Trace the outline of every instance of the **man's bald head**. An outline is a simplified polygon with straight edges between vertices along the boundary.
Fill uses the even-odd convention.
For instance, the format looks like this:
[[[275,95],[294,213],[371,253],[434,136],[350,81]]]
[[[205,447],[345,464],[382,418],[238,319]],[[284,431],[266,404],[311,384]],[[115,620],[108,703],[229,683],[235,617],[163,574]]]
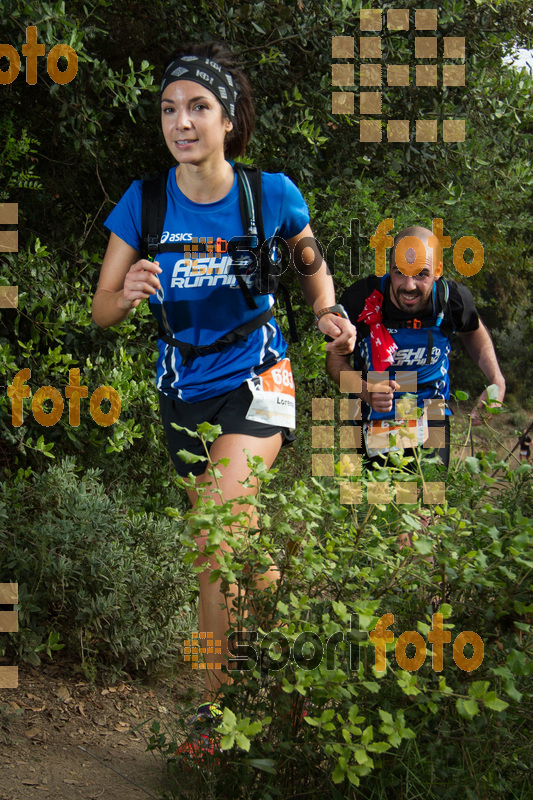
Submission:
[[[415,314],[422,314],[429,305],[433,288],[435,282],[442,274],[442,263],[433,264],[434,251],[432,246],[436,238],[431,230],[421,226],[411,226],[400,231],[394,239],[390,254],[389,268],[390,276],[390,296],[393,303],[404,312]]]
[[[393,246],[390,251],[389,256],[389,272],[394,264],[397,266],[396,261],[396,253],[398,244],[404,239],[408,237],[418,240],[426,252],[422,260],[416,256],[422,255],[422,249],[419,254],[417,249],[421,247],[416,241],[406,243],[406,249],[402,249],[402,256],[400,260],[401,271],[405,271],[404,264],[406,262],[408,266],[413,264],[417,261],[421,261],[420,267],[423,263],[427,263],[427,255],[432,260],[433,251],[429,244],[429,239],[433,236],[433,232],[427,228],[420,226],[411,226],[401,230],[394,238]]]

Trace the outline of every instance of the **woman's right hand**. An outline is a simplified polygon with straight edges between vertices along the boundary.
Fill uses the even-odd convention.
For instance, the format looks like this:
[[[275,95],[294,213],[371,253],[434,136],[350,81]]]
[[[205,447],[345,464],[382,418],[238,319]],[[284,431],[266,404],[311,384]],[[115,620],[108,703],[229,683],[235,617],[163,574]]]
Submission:
[[[141,259],[130,266],[124,280],[124,284],[120,306],[125,310],[129,310],[137,307],[142,300],[154,295],[161,289],[161,285],[158,276],[162,271],[157,261],[152,262],[146,259]]]

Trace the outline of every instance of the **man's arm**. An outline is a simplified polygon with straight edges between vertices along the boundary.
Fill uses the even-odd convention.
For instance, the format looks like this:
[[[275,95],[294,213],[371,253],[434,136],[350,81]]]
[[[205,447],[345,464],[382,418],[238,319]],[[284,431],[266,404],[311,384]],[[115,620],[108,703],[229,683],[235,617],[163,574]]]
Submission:
[[[326,353],[326,369],[329,375],[336,384],[340,386],[340,375],[341,371],[354,372],[353,368],[350,364],[350,354],[342,355],[332,350],[328,350]]]
[[[498,401],[502,403],[505,395],[506,384],[498,363],[492,340],[487,330],[480,318],[478,329],[467,333],[459,333],[472,360],[480,367],[490,384],[495,384],[498,388]],[[479,412],[483,409],[483,402],[487,400],[486,389],[481,395],[472,413],[473,424],[480,424]]]

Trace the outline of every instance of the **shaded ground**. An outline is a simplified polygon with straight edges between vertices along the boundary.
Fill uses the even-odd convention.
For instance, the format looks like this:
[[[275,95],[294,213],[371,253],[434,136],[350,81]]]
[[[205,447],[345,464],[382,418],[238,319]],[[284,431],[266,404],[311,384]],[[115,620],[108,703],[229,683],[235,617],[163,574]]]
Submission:
[[[72,665],[56,658],[56,663],[36,668],[22,664],[19,668],[19,687],[0,690],[0,800],[96,800],[140,800],[147,797],[160,798],[165,784],[165,770],[161,757],[146,750],[153,719],[160,719],[162,731],[171,715],[190,702],[198,678],[186,669],[172,681],[160,680],[157,685],[149,686],[132,682],[93,688],[77,674]]]

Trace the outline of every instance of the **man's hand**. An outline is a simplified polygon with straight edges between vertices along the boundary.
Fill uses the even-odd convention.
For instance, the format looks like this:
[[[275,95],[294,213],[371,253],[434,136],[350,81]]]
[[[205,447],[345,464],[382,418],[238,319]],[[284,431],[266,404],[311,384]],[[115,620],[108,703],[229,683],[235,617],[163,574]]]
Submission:
[[[485,407],[484,405],[488,400],[487,390],[484,390],[481,394],[476,405],[470,414],[472,422],[472,426],[475,427],[482,425],[482,417]],[[492,401],[493,407],[501,407],[505,394],[505,385],[501,386],[498,386],[498,399]]]
[[[326,343],[326,351],[331,351],[340,355],[344,355],[352,353],[356,342],[356,328],[349,320],[334,314],[330,313],[321,317],[318,322],[318,327],[321,332],[331,337],[334,341]]]
[[[400,385],[393,380],[389,380],[388,385],[384,382],[379,386],[384,390],[379,392],[373,391],[368,391],[368,383],[364,381],[362,391],[360,394],[361,399],[370,406],[375,411],[379,413],[387,413],[391,411],[393,406],[393,394],[400,389]]]

